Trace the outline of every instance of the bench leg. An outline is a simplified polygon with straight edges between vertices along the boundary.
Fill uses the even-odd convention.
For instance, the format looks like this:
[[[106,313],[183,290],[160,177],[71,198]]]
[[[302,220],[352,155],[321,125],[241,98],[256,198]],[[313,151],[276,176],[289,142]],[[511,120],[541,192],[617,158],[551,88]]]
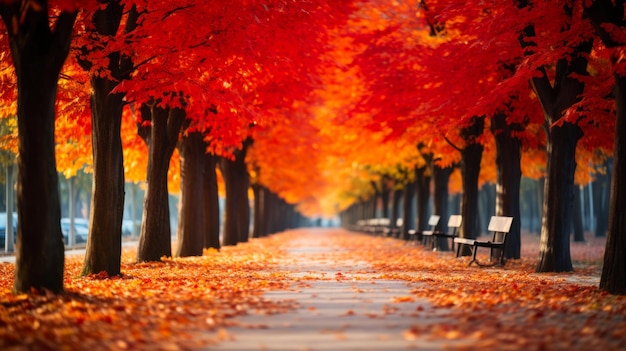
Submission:
[[[471,247],[472,253],[472,258],[468,265],[469,266],[471,266],[472,263],[477,263],[475,264],[479,265],[476,259],[477,250],[477,246],[476,245],[472,245],[472,249]]]

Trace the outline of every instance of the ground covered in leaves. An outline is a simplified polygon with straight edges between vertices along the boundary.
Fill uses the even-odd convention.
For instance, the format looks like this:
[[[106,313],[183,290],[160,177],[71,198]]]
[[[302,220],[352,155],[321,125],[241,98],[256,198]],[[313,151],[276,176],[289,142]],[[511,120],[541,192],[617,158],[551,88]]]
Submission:
[[[0,349],[15,350],[52,349],[83,350],[133,349],[160,350],[199,349],[228,337],[227,329],[234,324],[233,318],[252,312],[270,315],[287,311],[298,306],[294,301],[277,301],[264,298],[263,292],[290,288],[303,282],[293,280],[282,264],[290,259],[286,249],[297,245],[299,237],[312,233],[299,229],[216,251],[208,251],[201,257],[163,260],[156,263],[133,264],[135,252],[124,251],[121,277],[94,276],[79,277],[83,257],[70,255],[66,260],[65,294],[57,294],[12,295],[14,264],[0,264]],[[607,295],[597,289],[604,241],[591,238],[584,244],[572,243],[572,254],[576,273],[534,274],[538,253],[537,237],[525,234],[522,260],[510,260],[504,268],[467,267],[467,258],[456,259],[451,252],[433,252],[395,239],[376,237],[328,229],[323,236],[323,243],[340,249],[324,254],[328,264],[357,260],[367,262],[378,279],[400,279],[411,285],[411,295],[389,302],[401,308],[404,302],[414,299],[426,299],[440,315],[446,315],[451,322],[442,324],[417,323],[402,333],[407,340],[441,340],[444,347],[472,349],[581,350],[621,350],[626,346],[626,297]],[[413,310],[416,319],[429,317],[433,310]],[[312,275],[306,279],[338,279]]]

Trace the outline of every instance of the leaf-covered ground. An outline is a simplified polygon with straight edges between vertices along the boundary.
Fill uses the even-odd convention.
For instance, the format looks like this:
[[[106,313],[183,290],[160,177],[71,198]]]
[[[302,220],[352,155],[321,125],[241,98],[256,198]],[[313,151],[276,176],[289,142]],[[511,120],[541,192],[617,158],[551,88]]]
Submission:
[[[201,258],[165,259],[157,263],[134,264],[134,251],[124,251],[122,277],[108,277],[101,275],[79,277],[83,257],[69,256],[66,261],[65,294],[12,295],[14,267],[11,263],[0,264],[0,350],[52,349],[77,350],[145,349],[154,350],[199,349],[229,338],[228,328],[236,324],[233,318],[250,313],[271,315],[297,308],[297,302],[265,299],[262,292],[292,288],[306,280],[340,279],[342,277],[310,274],[304,279],[295,280],[289,276],[295,262],[288,267],[282,265],[291,260],[287,250],[301,243],[302,236],[312,234],[304,230],[296,230],[206,253]],[[450,322],[441,324],[415,323],[402,333],[407,340],[441,340],[444,347],[470,349],[581,350],[620,350],[626,347],[626,297],[606,295],[596,288],[604,242],[590,238],[585,244],[572,244],[572,254],[577,272],[561,274],[533,274],[537,256],[537,237],[525,235],[523,259],[509,261],[504,268],[467,267],[467,258],[456,259],[451,252],[430,252],[417,245],[406,245],[398,240],[350,233],[342,230],[326,230],[319,243],[338,248],[319,257],[330,265],[358,260],[368,262],[376,279],[401,279],[411,285],[411,295],[391,302],[399,305],[410,299],[426,299]],[[417,310],[412,312],[416,321],[433,311]]]

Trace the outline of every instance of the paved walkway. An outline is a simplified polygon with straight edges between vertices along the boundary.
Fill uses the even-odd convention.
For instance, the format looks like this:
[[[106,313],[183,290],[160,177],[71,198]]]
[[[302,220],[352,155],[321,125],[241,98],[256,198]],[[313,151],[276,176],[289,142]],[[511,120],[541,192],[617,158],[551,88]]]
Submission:
[[[334,255],[340,248],[328,246],[331,242],[324,231],[311,231],[288,250],[289,258],[281,266],[281,270],[288,270],[295,284],[293,290],[269,292],[264,296],[271,299],[295,301],[299,308],[291,312],[267,316],[251,314],[236,320],[235,326],[219,332],[223,342],[216,346],[212,346],[207,350],[290,350],[305,351],[328,350],[404,350],[410,349],[431,350],[445,349],[441,341],[435,342],[414,338],[410,331],[411,325],[427,323],[432,324],[446,321],[425,301],[414,300],[410,293],[411,287],[406,281],[381,279],[377,278],[377,274],[364,262],[342,260],[340,255]]]

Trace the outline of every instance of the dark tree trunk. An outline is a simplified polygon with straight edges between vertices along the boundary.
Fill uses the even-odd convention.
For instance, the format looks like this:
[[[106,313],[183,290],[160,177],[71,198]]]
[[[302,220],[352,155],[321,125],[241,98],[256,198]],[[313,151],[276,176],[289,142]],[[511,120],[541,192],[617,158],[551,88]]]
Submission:
[[[276,233],[276,222],[274,217],[276,212],[280,210],[276,207],[278,206],[277,199],[274,193],[268,190],[264,197],[264,210],[263,214],[266,227],[266,231],[267,235]],[[354,206],[352,206],[351,217],[354,217]]]
[[[615,94],[617,116],[612,176],[608,231],[602,273],[599,288],[613,294],[626,294],[626,201],[626,187],[624,183],[626,179],[626,151],[626,77],[615,75]]]
[[[91,82],[94,92],[91,98],[92,114],[93,176],[92,199],[89,226],[90,230],[82,272],[83,275],[105,271],[111,276],[120,275],[122,223],[124,204],[124,176],[122,147],[120,135],[123,103],[121,94],[112,94],[111,91],[117,84],[109,80],[94,77]]]
[[[428,225],[430,193],[430,189],[431,177],[427,167],[417,168],[416,174],[417,182],[417,227],[418,231],[428,230]]]
[[[536,272],[552,272],[573,271],[569,247],[569,239],[572,210],[574,179],[574,174],[576,166],[575,154],[577,142],[583,134],[579,126],[566,122],[560,125],[555,124],[561,117],[564,110],[576,102],[583,91],[584,84],[569,75],[573,73],[586,74],[587,61],[582,54],[589,53],[591,46],[590,42],[581,45],[575,52],[580,54],[569,61],[562,60],[557,64],[556,83],[554,89],[546,75],[532,80],[533,86],[542,104],[545,116],[547,132],[547,176],[545,181],[542,226],[541,231],[540,260],[536,268]]]
[[[574,176],[576,165],[575,154],[577,142],[582,133],[578,126],[566,123],[561,126],[553,126],[549,132],[547,156],[548,160],[547,171],[548,177],[545,183],[544,194],[544,213],[542,221],[540,252],[541,256],[537,268],[537,272],[553,272],[572,271],[573,267],[571,261],[569,241],[574,186]]]
[[[483,150],[483,146],[474,140],[483,134],[484,126],[484,117],[473,117],[471,124],[467,127],[462,129],[460,133],[462,138],[466,141],[466,145],[461,151],[462,158],[461,165],[462,186],[463,190],[461,202],[461,214],[463,219],[460,230],[459,237],[474,239],[479,235],[479,224],[478,220],[479,216],[478,205],[478,181]]]
[[[403,190],[401,189],[394,189],[393,195],[392,210],[392,214],[391,214],[389,226],[391,229],[396,228],[397,220],[400,216],[400,208],[402,197]]]
[[[381,181],[381,191],[382,213],[382,218],[389,218],[390,213],[389,212],[389,199],[391,190],[390,189],[387,184],[387,180],[385,176]]]
[[[581,191],[580,187],[575,185],[573,191],[574,189],[573,214],[572,222],[573,228],[573,242],[584,242],[585,240],[584,236],[583,221],[583,216],[581,200]]]
[[[60,12],[53,32],[49,26],[47,1],[37,1],[31,6],[23,10],[21,2],[0,6],[0,14],[7,28],[16,28],[8,31],[10,48],[17,78],[17,102],[18,146],[19,155],[18,162],[17,196],[18,230],[16,245],[16,260],[14,293],[31,293],[32,289],[61,292],[63,288],[64,260],[64,247],[60,223],[60,200],[55,155],[54,125],[57,84],[60,71],[69,51],[72,29],[77,13]],[[19,26],[13,26],[19,21]]]
[[[584,89],[584,83],[573,75],[587,75],[587,55],[591,52],[592,39],[572,47],[571,57],[559,59],[554,66],[556,72],[550,77],[545,67],[538,67],[536,76],[529,81],[542,106],[547,137],[547,154],[548,161],[545,185],[540,250],[540,259],[536,272],[557,272],[573,270],[569,249],[569,226],[571,222],[571,200],[573,193],[573,173],[576,167],[575,156],[576,145],[582,133],[579,127],[568,122],[559,123],[564,111],[577,102]],[[525,37],[535,37],[535,28],[529,24],[520,38],[520,45],[530,54],[535,49]],[[570,17],[578,13],[573,10],[571,2],[563,6],[564,14]],[[533,5],[528,1],[520,1],[517,6],[522,8]],[[562,29],[567,32],[568,27]]]
[[[201,256],[204,245],[205,222],[204,213],[204,197],[205,145],[202,134],[198,132],[190,132],[183,136],[179,143],[181,186],[181,191],[179,207],[177,238],[177,246],[175,254],[177,257],[196,256]]]
[[[626,134],[626,77],[615,73],[614,78],[615,82],[614,93],[616,104],[616,128],[610,198],[607,239],[603,267],[600,284],[601,289],[613,294],[626,294],[626,202],[626,188],[623,183],[626,178],[625,140]],[[614,42],[610,32],[602,24],[609,23],[617,25],[623,29],[626,25],[624,3],[607,0],[595,0],[585,12],[592,20],[598,33],[607,47],[625,46],[626,43]]]
[[[204,231],[203,248],[209,248],[220,249],[220,213],[218,187],[216,171],[217,161],[217,156],[205,153],[203,188],[203,206],[205,226]]]
[[[372,181],[371,183],[372,187],[374,190],[374,195],[372,201],[371,215],[370,218],[377,218],[377,212],[378,199],[380,198],[381,194],[376,182]]]
[[[142,118],[151,120],[150,134],[147,140],[149,149],[148,153],[147,188],[145,193],[142,222],[138,247],[137,262],[152,261],[158,261],[164,256],[171,257],[171,236],[169,202],[167,189],[169,163],[178,140],[185,117],[185,112],[181,109],[158,108],[154,102],[151,106],[142,105],[141,110]]]
[[[502,114],[498,114],[493,117],[491,121],[491,129],[496,141],[496,161],[497,175],[496,198],[496,208],[495,215],[513,217],[513,221],[508,236],[505,251],[505,257],[510,258],[519,259],[521,255],[521,220],[520,205],[521,161],[521,141],[513,136],[513,132],[522,130],[523,126],[517,124],[509,125],[506,120],[506,116]]]
[[[237,170],[240,181],[235,185],[239,187],[238,194],[237,212],[238,216],[237,220],[239,228],[239,242],[248,242],[250,233],[250,213],[249,190],[250,179],[245,160],[246,151],[247,147],[245,145],[244,148],[236,161]]]
[[[113,94],[112,91],[119,82],[93,75],[91,81],[93,92],[91,98],[92,124],[93,174],[92,199],[89,224],[90,231],[88,239],[82,273],[84,275],[105,271],[110,276],[120,275],[121,262],[121,243],[124,202],[124,171],[122,145],[120,134],[123,105],[123,94],[119,93]],[[96,11],[93,17],[94,29],[97,34],[105,36],[112,36],[116,34],[121,21],[123,6],[116,1],[110,1],[106,7]],[[121,78],[122,71],[128,69],[129,62],[120,59],[120,53],[111,53],[109,57],[109,69],[113,77]]]
[[[264,207],[263,209],[264,195],[265,190],[263,186],[257,183],[251,185],[254,195],[254,206],[253,225],[253,229],[252,238],[260,238],[264,236],[263,225],[263,215]]]
[[[537,234],[541,234],[541,230],[543,211],[544,191],[546,178],[544,177],[539,178],[536,183],[535,194],[536,205],[534,208],[534,221],[533,232]]]
[[[224,180],[226,193],[225,204],[224,232],[223,235],[223,245],[235,245],[240,242],[247,234],[247,229],[245,236],[243,232],[242,214],[240,212],[242,208],[243,197],[247,198],[247,186],[245,195],[243,194],[245,181],[243,178],[241,163],[244,163],[237,154],[234,160],[223,158],[220,164]]]
[[[596,237],[606,237],[608,227],[609,209],[609,205],[611,193],[610,183],[611,181],[610,175],[612,172],[612,161],[608,159],[605,163],[605,168],[606,172],[604,174],[600,173],[596,175],[596,180],[592,183],[593,189],[593,202],[595,217],[596,218],[594,231]]]
[[[439,215],[441,219],[439,224],[438,229],[442,231],[447,231],[447,222],[446,218],[449,216],[448,206],[449,190],[449,179],[454,169],[454,167],[441,168],[434,164],[433,169],[434,195],[433,201],[434,207],[434,214]],[[439,237],[436,243],[435,249],[441,251],[445,251],[449,250],[448,240]]]
[[[404,189],[403,200],[404,198],[403,207],[403,214],[402,237],[405,240],[409,240],[409,230],[415,228],[415,218],[414,201],[416,186],[416,181],[407,184]]]

